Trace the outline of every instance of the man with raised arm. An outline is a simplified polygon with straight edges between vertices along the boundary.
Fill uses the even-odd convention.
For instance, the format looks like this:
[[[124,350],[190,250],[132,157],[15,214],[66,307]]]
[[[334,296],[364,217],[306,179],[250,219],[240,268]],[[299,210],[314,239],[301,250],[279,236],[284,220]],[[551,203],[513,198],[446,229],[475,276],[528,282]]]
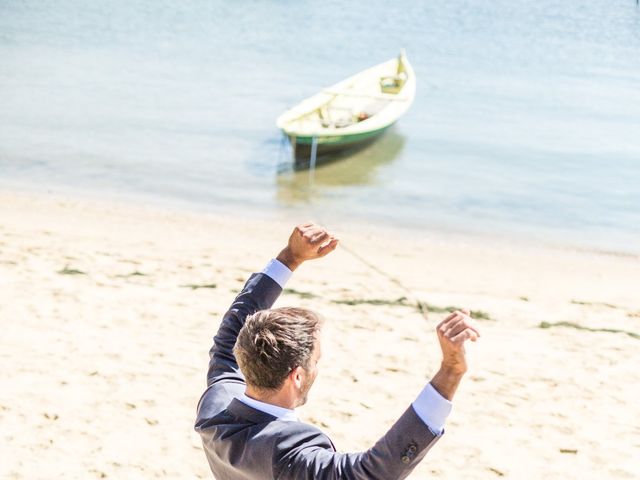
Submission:
[[[443,320],[436,329],[443,356],[440,369],[386,434],[367,451],[355,453],[338,453],[328,436],[315,427],[301,422],[296,417],[295,408],[304,404],[317,373],[317,364],[320,358],[322,320],[312,311],[300,308],[271,308],[292,273],[305,261],[323,257],[335,249],[339,242],[332,234],[314,223],[295,227],[286,246],[275,259],[270,261],[262,272],[251,276],[223,319],[211,349],[206,389],[198,405],[195,429],[201,436],[208,461],[216,480],[309,479],[370,479],[389,480],[405,478],[422,459],[443,433],[445,420],[451,409],[451,400],[467,367],[464,348],[465,341],[475,341],[480,334],[466,311],[456,311]]]

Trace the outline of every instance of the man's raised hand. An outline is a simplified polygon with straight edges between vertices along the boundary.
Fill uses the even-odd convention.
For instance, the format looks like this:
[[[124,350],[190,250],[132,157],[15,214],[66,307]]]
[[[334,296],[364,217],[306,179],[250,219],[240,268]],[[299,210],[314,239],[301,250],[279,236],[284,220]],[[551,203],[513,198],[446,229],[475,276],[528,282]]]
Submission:
[[[468,310],[464,309],[460,311],[456,311],[447,316],[437,327],[437,333],[443,356],[443,365],[453,371],[461,373],[465,373],[467,368],[464,343],[469,340],[474,342],[480,337],[480,332],[472,319]]]
[[[452,399],[464,374],[468,371],[464,344],[468,341],[475,341],[480,337],[480,333],[467,309],[450,313],[436,328],[439,341],[443,356],[440,369],[431,381],[432,386],[444,397],[448,400]]]
[[[337,246],[339,240],[322,226],[312,223],[305,223],[295,227],[290,237],[287,245],[276,258],[285,265],[292,271],[305,261],[323,257],[333,251]]]

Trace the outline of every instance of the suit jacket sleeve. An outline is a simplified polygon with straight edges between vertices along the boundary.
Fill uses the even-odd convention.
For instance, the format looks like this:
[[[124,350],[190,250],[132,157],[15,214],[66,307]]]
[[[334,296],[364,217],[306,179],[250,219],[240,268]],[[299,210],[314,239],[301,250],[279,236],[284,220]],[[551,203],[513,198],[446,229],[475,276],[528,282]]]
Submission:
[[[251,276],[224,316],[218,331],[214,339],[214,343],[210,351],[210,359],[207,377],[207,388],[218,382],[227,381],[245,384],[244,377],[239,368],[233,350],[238,334],[248,316],[258,311],[270,308],[283,290],[273,279],[262,273],[258,273]]]
[[[274,470],[274,477],[280,480],[389,480],[402,479],[408,476],[440,437],[432,432],[410,406],[385,435],[368,451],[357,453],[336,453],[327,436],[315,430],[306,430],[291,434],[283,435],[276,449],[280,454]]]

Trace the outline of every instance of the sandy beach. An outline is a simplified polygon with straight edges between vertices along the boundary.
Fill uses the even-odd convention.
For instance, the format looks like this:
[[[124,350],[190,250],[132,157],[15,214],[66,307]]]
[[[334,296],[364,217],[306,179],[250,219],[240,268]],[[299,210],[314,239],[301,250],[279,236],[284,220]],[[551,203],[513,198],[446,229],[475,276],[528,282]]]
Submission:
[[[294,276],[276,305],[299,305],[316,309],[327,318],[320,375],[299,417],[327,431],[341,452],[368,449],[407,407],[438,367],[439,355],[434,327],[450,307],[469,307],[477,314],[484,337],[470,349],[470,370],[456,396],[446,434],[409,478],[468,479],[639,479],[640,425],[640,259],[634,256],[521,245],[475,238],[421,236],[413,232],[329,224],[341,238],[341,248],[324,260],[304,265]],[[193,429],[196,404],[204,388],[208,349],[223,313],[250,273],[261,269],[283,246],[296,219],[273,221],[232,218],[173,210],[4,191],[0,195],[0,477],[8,479],[173,478],[212,478],[197,435]],[[417,299],[430,305],[426,321],[414,306]]]

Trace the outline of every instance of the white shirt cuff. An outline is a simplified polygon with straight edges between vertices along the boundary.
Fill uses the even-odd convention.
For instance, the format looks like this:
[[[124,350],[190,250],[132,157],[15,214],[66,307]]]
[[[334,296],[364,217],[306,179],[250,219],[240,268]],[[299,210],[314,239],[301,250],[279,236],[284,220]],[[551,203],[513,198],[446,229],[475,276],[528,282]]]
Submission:
[[[265,274],[271,278],[283,288],[291,277],[293,272],[282,263],[276,259],[272,259],[261,272]]]
[[[445,422],[452,409],[452,403],[440,395],[429,382],[420,393],[412,405],[416,413],[432,432],[436,435],[443,434]]]

